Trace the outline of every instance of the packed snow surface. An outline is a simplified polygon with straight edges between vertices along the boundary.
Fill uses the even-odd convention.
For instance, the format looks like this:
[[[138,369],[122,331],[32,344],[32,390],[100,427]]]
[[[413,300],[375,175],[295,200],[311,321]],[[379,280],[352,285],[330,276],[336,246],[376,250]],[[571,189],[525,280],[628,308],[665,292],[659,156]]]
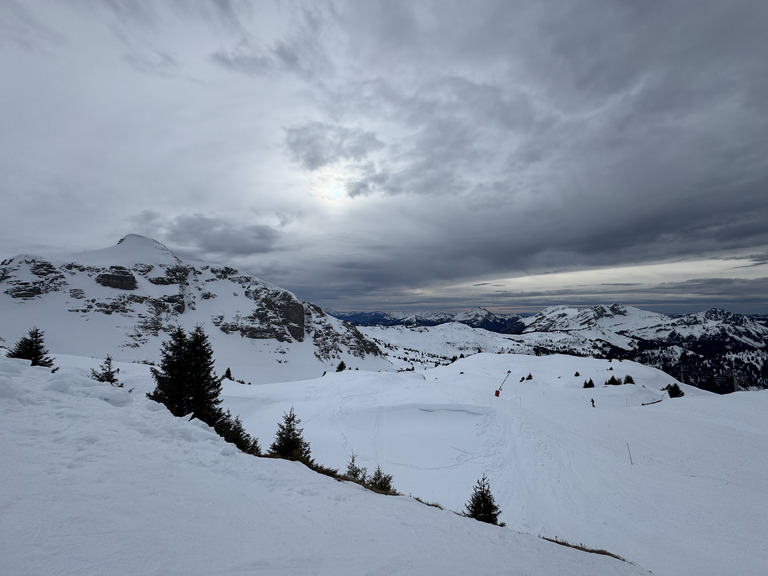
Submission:
[[[3,575],[200,575],[285,574],[300,575],[421,574],[620,575],[635,576],[647,573],[637,565],[556,545],[506,528],[495,527],[421,504],[408,496],[379,496],[358,486],[316,474],[300,464],[245,455],[224,442],[205,425],[172,417],[163,407],[143,397],[150,385],[145,366],[121,365],[122,390],[86,378],[88,359],[59,357],[60,371],[27,367],[25,362],[0,357],[0,571]],[[338,407],[331,397],[317,404]],[[351,382],[340,376],[337,387]]]

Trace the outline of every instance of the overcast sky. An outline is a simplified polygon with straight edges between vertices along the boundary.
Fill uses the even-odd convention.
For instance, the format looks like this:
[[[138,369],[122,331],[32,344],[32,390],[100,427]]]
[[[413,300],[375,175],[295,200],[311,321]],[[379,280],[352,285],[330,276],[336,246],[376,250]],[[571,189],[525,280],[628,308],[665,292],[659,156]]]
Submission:
[[[722,307],[735,312],[768,312],[768,4],[767,0],[397,1],[240,2],[235,0],[0,0],[0,259],[20,253],[103,249],[130,232],[153,237],[178,253],[236,267],[295,292],[300,298],[340,310],[463,309],[477,305],[497,311],[536,311],[547,305],[622,302],[669,313]]]

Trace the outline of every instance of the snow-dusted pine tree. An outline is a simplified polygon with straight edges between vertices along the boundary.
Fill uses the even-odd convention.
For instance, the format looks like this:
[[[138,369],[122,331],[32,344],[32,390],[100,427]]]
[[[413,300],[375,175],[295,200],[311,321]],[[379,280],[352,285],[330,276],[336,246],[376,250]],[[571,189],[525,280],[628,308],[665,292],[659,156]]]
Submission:
[[[480,521],[498,525],[498,517],[501,511],[496,504],[490,489],[489,479],[484,474],[474,487],[473,492],[468,502],[465,506],[466,510],[464,515]]]
[[[49,367],[53,366],[53,359],[48,356],[48,351],[45,347],[44,342],[44,332],[35,327],[29,330],[27,336],[20,339],[8,353],[8,357],[30,360],[32,366],[38,366]]]
[[[113,387],[123,387],[123,384],[119,382],[116,376],[117,371],[112,367],[112,359],[110,355],[107,355],[105,360],[100,367],[99,372],[91,368],[91,378],[97,381],[110,383]]]
[[[302,462],[308,466],[312,466],[313,462],[309,443],[302,437],[303,429],[298,427],[301,421],[295,414],[293,406],[289,413],[284,413],[283,423],[279,423],[274,442],[270,445],[269,455],[275,457]]]

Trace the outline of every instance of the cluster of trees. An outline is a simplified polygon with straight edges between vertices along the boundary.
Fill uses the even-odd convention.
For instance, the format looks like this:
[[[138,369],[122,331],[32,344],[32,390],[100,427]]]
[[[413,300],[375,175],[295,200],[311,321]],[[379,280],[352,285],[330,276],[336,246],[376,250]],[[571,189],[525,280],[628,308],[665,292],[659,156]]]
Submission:
[[[147,394],[148,398],[163,404],[177,417],[188,416],[196,418],[210,426],[228,442],[235,444],[241,451],[255,455],[261,455],[261,450],[257,438],[251,437],[245,430],[238,416],[233,418],[229,410],[225,412],[220,408],[221,379],[215,375],[212,349],[207,336],[200,325],[187,334],[182,327],[175,327],[170,334],[170,340],[162,343],[160,367],[151,367],[152,376],[156,384],[155,390]]]
[[[399,494],[394,488],[392,483],[393,479],[392,475],[383,473],[379,464],[373,474],[369,475],[367,469],[356,465],[356,454],[352,452],[346,471],[344,475],[344,479],[350,480],[362,485],[376,492],[384,494],[395,495]]]
[[[605,385],[614,385],[631,384],[635,384],[634,378],[630,375],[626,375],[623,380],[623,382],[621,378],[617,378],[616,376],[612,375],[605,383]]]
[[[203,330],[198,326],[188,335],[180,327],[171,332],[171,339],[162,344],[160,368],[152,367],[152,374],[158,387],[146,396],[164,404],[175,416],[185,416],[189,414],[209,424],[226,440],[235,444],[245,452],[261,456],[258,440],[249,436],[245,431],[238,417],[233,419],[229,411],[222,413],[220,406],[221,380],[216,377],[213,371],[213,360],[211,347]],[[336,478],[354,481],[378,493],[394,495],[398,494],[393,485],[393,476],[382,471],[379,464],[370,476],[367,469],[357,465],[356,454],[352,453],[345,474],[341,475],[335,470],[316,463],[312,457],[310,443],[304,438],[300,420],[291,406],[290,412],[285,413],[266,456],[301,462],[313,470]],[[493,524],[498,524],[499,509],[491,493],[488,479],[485,475],[478,482],[466,507],[465,516]]]

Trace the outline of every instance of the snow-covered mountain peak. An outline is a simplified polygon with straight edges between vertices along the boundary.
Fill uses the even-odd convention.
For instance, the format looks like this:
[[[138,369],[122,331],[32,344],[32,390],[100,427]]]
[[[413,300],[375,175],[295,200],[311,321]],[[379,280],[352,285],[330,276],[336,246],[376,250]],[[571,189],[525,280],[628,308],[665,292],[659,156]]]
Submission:
[[[156,265],[182,265],[183,261],[164,245],[156,240],[136,234],[129,234],[118,241],[116,245],[102,249],[71,254],[71,259],[80,264],[96,266],[118,266],[131,267],[137,264]]]
[[[131,233],[113,246],[54,259],[20,256],[1,261],[0,269],[0,342],[12,342],[34,325],[47,332],[51,349],[56,353],[77,353],[145,361],[157,359],[161,342],[172,327],[203,325],[226,363],[235,363],[240,355],[263,353],[281,374],[273,373],[271,379],[293,379],[317,374],[337,365],[341,358],[380,368],[392,367],[380,357],[380,350],[352,326],[324,314],[317,306],[300,300],[294,294],[230,267],[183,259],[155,240]],[[284,371],[289,348],[306,360]]]
[[[487,317],[492,314],[486,309],[481,307],[473,307],[463,312],[455,314],[452,321],[463,322],[469,320],[479,320]]]

